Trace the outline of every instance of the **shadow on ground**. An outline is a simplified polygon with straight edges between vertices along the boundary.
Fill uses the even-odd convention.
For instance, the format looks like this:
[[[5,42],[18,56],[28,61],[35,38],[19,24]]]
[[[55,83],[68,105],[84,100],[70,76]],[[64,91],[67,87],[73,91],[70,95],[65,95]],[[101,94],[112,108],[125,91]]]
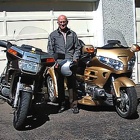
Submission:
[[[25,124],[25,128],[21,131],[31,130],[39,127],[46,123],[46,122],[50,120],[49,117],[50,114],[57,114],[58,112],[58,105],[50,104],[39,104],[41,105],[36,105],[32,106],[32,107],[28,116]],[[85,110],[95,112],[102,112],[100,111],[104,112],[105,111],[110,112],[114,112],[116,111],[114,106],[90,106],[78,104],[80,105],[78,106],[80,110]],[[138,119],[139,117],[138,112],[137,112],[129,119]],[[138,100],[138,105],[140,105],[140,97]],[[69,109],[69,106],[67,102],[67,109]]]
[[[116,112],[117,114],[115,107],[113,106],[106,106],[108,105],[100,106],[93,106],[79,105],[79,108],[85,110],[95,112],[102,112],[100,111],[105,112],[103,111],[107,112],[105,111],[110,112]],[[131,120],[140,118],[139,117],[138,111],[136,112],[135,112],[134,116],[133,114],[131,118],[128,118]],[[138,107],[140,104],[140,98],[138,98]]]
[[[46,123],[46,122],[50,120],[49,117],[50,114],[56,114],[58,111],[58,106],[54,105],[46,104],[42,104],[38,105],[33,105],[31,108],[26,120],[25,124],[25,128],[22,129],[22,131],[31,130],[41,126]]]

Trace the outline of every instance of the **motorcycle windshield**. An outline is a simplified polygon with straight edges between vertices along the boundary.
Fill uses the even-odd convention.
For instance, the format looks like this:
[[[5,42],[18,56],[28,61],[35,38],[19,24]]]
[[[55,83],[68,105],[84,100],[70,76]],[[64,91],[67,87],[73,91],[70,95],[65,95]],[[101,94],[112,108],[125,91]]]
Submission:
[[[119,47],[128,47],[128,45],[124,36],[122,32],[118,30],[112,29],[108,29],[106,33],[105,32],[104,37],[105,47],[107,44],[121,44],[119,45],[117,46]],[[113,47],[114,45],[111,46]]]
[[[46,52],[47,48],[47,41],[48,35],[49,35],[47,31],[41,28],[32,26],[26,26],[28,27],[24,27],[19,33],[15,39],[15,44],[20,47],[20,46],[24,44],[26,45],[30,45],[34,47],[39,48]]]

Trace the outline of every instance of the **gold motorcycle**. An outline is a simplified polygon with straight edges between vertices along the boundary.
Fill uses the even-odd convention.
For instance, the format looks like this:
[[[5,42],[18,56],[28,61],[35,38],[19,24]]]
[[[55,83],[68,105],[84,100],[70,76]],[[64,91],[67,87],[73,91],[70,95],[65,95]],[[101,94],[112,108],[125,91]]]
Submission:
[[[78,103],[81,104],[88,105],[92,106],[107,105],[115,106],[117,112],[121,117],[126,118],[130,118],[136,113],[138,104],[137,99],[137,95],[135,87],[135,84],[132,79],[132,74],[135,62],[135,52],[139,51],[140,49],[138,45],[134,44],[129,48],[122,34],[118,31],[110,31],[111,35],[108,35],[108,38],[106,40],[108,43],[102,47],[98,47],[96,48],[91,45],[81,45],[81,57],[78,63],[76,77],[77,81]],[[47,74],[47,82],[48,92],[49,98],[51,102],[55,102],[58,96],[56,75],[54,70],[54,66],[49,68]]]

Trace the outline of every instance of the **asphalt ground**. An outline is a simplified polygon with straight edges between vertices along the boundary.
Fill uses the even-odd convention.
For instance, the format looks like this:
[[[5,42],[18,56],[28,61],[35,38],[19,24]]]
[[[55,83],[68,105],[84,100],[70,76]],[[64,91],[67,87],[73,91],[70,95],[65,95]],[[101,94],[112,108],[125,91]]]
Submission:
[[[38,108],[34,113],[30,112],[31,115],[27,118],[26,126],[24,130],[20,131],[15,130],[12,123],[13,117],[13,111],[11,107],[6,103],[1,100],[0,101],[0,140],[140,140],[140,103],[139,103],[138,107],[137,114],[131,119],[125,119],[120,117],[112,107],[96,107],[84,106],[80,106],[80,110],[79,114],[73,114],[70,109],[67,110],[62,113],[57,113],[57,106],[51,105],[46,106],[42,107],[38,106]],[[138,96],[138,103],[139,101],[140,102],[140,86],[137,86],[136,88]]]

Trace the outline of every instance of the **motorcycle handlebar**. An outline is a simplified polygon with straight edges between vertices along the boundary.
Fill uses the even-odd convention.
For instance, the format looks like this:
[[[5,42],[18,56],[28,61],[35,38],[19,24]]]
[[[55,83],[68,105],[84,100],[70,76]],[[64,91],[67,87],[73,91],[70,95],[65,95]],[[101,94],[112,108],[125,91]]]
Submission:
[[[13,45],[9,42],[4,40],[0,40],[0,46],[7,49],[11,47]]]

